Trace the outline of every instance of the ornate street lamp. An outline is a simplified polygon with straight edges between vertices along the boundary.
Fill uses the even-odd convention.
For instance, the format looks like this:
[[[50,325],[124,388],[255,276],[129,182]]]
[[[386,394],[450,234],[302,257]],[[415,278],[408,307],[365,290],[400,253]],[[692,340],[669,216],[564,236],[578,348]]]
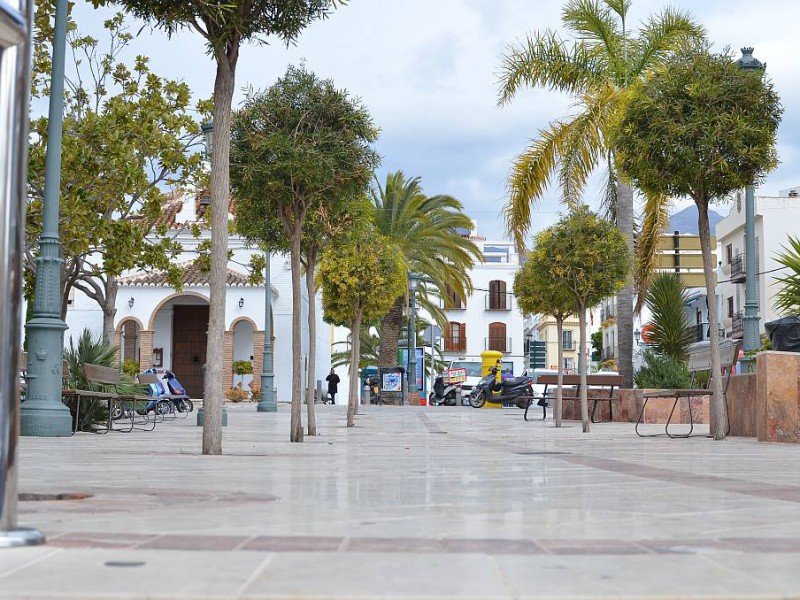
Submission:
[[[757,292],[757,274],[755,236],[755,213],[754,184],[746,185],[745,196],[745,312],[743,319],[743,347],[744,355],[753,350],[757,350],[760,346],[759,323],[759,310]],[[742,57],[735,63],[742,69],[749,72],[757,73],[762,77],[767,65],[753,57],[753,47],[745,47],[741,49]],[[743,363],[752,360],[751,358],[743,358]]]
[[[33,317],[26,325],[28,350],[27,380],[28,386],[26,401],[21,410],[21,435],[54,437],[72,435],[72,418],[69,410],[62,402],[63,333],[68,327],[61,317],[61,270],[63,262],[60,250],[59,227],[62,134],[63,130],[64,81],[68,0],[57,0],[54,29],[46,157],[45,187],[43,201],[43,226],[39,244],[40,251],[37,262]]]
[[[408,397],[416,399],[418,392],[416,383],[417,379],[416,374],[416,368],[417,364],[416,355],[416,327],[415,323],[416,315],[416,307],[415,296],[421,276],[412,272],[409,275],[409,316],[408,339],[408,362],[407,366],[408,386]]]

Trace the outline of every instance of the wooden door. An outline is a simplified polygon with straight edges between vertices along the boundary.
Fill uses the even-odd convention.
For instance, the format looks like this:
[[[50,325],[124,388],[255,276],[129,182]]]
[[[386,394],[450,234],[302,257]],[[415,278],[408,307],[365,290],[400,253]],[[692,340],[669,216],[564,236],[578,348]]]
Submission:
[[[193,398],[202,398],[204,393],[203,387],[204,365],[206,361],[207,333],[209,316],[209,306],[186,306],[174,305],[172,339],[172,369],[178,379],[184,386],[188,395]]]

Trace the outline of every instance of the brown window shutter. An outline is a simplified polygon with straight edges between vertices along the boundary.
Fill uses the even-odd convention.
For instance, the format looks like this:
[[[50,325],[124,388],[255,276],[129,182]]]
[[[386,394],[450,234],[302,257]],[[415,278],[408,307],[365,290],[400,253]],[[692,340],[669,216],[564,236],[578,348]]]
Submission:
[[[460,346],[459,351],[466,352],[467,343],[466,332],[466,323],[461,323],[460,340]]]

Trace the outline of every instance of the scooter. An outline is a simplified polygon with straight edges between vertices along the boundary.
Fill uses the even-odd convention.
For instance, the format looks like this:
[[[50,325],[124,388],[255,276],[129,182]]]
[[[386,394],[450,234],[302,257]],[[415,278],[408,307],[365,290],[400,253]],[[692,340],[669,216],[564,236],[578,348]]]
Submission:
[[[440,373],[435,379],[432,392],[429,395],[428,401],[431,406],[443,405],[448,406],[455,406],[457,403],[457,399],[461,397],[461,384],[453,383],[445,385],[443,377]]]
[[[469,397],[469,405],[475,408],[482,408],[487,401],[496,402],[505,402],[514,401],[517,407],[524,409],[534,398],[531,386],[535,383],[534,378],[523,375],[519,377],[507,379],[501,382],[497,382],[498,367],[492,367],[490,373],[483,377],[473,389]]]

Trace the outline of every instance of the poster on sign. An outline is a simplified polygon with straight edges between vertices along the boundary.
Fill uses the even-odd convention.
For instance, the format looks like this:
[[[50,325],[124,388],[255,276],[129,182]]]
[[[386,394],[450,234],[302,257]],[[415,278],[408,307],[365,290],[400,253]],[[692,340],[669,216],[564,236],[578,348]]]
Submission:
[[[456,369],[450,369],[443,371],[443,379],[445,384],[463,383],[467,377],[467,373],[465,368],[458,368]]]

